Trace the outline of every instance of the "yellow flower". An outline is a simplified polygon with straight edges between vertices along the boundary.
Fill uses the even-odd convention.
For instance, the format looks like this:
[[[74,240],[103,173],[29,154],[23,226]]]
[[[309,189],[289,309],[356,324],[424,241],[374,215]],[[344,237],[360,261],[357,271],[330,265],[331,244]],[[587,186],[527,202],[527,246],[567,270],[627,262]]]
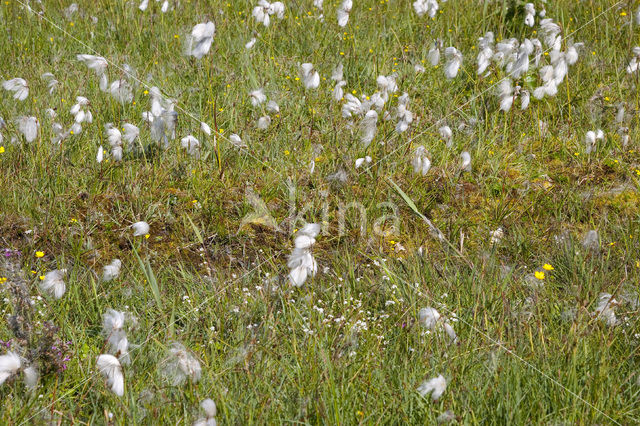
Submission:
[[[289,150],[285,150],[284,153],[284,154],[288,156],[290,153],[290,151]]]
[[[39,278],[40,280],[44,280],[45,279],[45,275],[40,275]]]
[[[545,273],[542,271],[535,271],[534,275],[536,276],[534,277],[540,280],[543,280],[545,277]]]
[[[145,239],[148,239],[150,236],[150,234],[145,234],[144,238],[145,236]]]
[[[550,264],[547,263],[543,265],[543,269],[547,271],[555,270],[554,269],[554,267]]]
[[[36,251],[35,255],[37,258],[41,258],[44,257],[45,253],[41,251]]]
[[[0,154],[5,152],[5,150],[4,146],[0,146]]]

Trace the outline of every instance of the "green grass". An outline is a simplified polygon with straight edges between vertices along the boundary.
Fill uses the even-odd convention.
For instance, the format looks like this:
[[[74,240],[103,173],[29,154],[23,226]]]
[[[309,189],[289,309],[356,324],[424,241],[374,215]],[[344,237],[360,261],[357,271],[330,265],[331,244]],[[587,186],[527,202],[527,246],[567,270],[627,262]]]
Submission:
[[[638,291],[640,220],[637,76],[623,70],[640,40],[637,24],[629,24],[637,4],[596,1],[546,3],[547,15],[584,48],[555,97],[533,102],[526,111],[500,112],[495,86],[505,73],[493,67],[491,77],[476,76],[477,38],[492,30],[498,40],[539,36],[513,13],[516,1],[442,1],[436,19],[416,16],[409,0],[355,1],[348,26],[341,30],[336,23],[337,0],[325,0],[323,24],[310,0],[286,0],[286,17],[265,29],[251,18],[252,1],[182,1],[164,15],[153,0],[145,13],[137,10],[138,1],[79,1],[79,11],[67,20],[63,2],[46,2],[43,19],[26,12],[17,0],[0,3],[2,80],[21,76],[29,82],[30,97],[18,103],[4,89],[0,94],[0,116],[7,122],[0,157],[0,247],[22,250],[18,260],[34,302],[36,330],[47,320],[57,325],[60,339],[71,342],[66,371],[43,375],[36,391],[27,392],[20,377],[0,386],[2,423],[105,423],[108,411],[116,424],[190,423],[200,416],[199,401],[210,397],[217,403],[219,424],[429,424],[449,409],[460,423],[633,424],[639,417],[638,307],[624,301],[615,309],[621,324],[611,328],[592,315],[602,291],[620,297]],[[332,98],[331,71],[343,62],[347,92],[372,95],[379,75],[398,74],[399,96],[406,90],[415,119],[407,133],[395,134],[395,120],[379,121],[376,139],[365,150]],[[151,85],[178,102],[177,138],[168,149],[126,153],[122,162],[95,163],[98,146],[108,147],[103,124],[129,122],[140,126],[142,147],[153,145],[141,113],[149,109]],[[124,367],[125,395],[119,398],[109,391],[94,364],[105,348],[100,319],[108,308],[126,311],[138,319],[128,331],[132,363]],[[287,283],[287,256],[293,247],[290,231],[305,221],[327,225],[313,249],[320,271],[299,290]],[[74,58],[79,53],[96,53],[110,60],[109,81],[125,75],[118,67],[129,64],[142,84],[134,85],[134,103],[122,105],[99,89],[96,76]],[[179,340],[199,358],[203,371],[201,381],[172,388],[161,374],[168,346]],[[52,129],[44,109],[54,108],[66,130],[74,122],[69,110],[79,95],[88,97],[95,122],[57,146],[51,143]],[[441,65],[416,74],[435,37],[463,51],[464,61],[457,79],[447,81]],[[210,53],[200,60],[183,55],[183,45],[194,24],[213,19],[217,30]],[[427,334],[417,323],[417,311],[430,305],[453,319],[459,345],[438,333]],[[69,270],[66,294],[58,302],[40,293],[38,275],[64,266]],[[252,107],[247,93],[260,87],[281,107],[266,132],[255,128],[262,109]],[[281,231],[241,221],[253,208],[245,196],[247,185],[263,200]],[[437,403],[416,393],[419,383],[439,374],[446,376],[449,386]],[[41,124],[39,138],[29,145],[22,140],[13,120],[20,115],[37,115]],[[433,166],[425,177],[414,174],[410,162],[416,146],[427,146]],[[298,70],[302,62],[312,62],[322,77],[319,90],[304,90]],[[614,118],[620,101],[625,103],[632,144],[623,150]],[[180,149],[179,139],[191,133],[204,144],[199,160]],[[112,282],[100,282],[102,267],[116,257],[123,261],[122,275]],[[585,154],[584,134],[601,127],[607,136],[590,155]],[[554,266],[538,289],[528,285],[525,276],[548,262]],[[6,282],[0,285],[0,310],[5,318],[17,309]],[[602,243],[599,253],[582,249],[582,237],[597,228]],[[346,209],[344,233],[337,232],[346,205],[358,202],[368,215],[363,233],[356,208]],[[133,238],[129,225],[143,219],[151,225],[150,238]],[[446,149],[438,134],[440,120],[454,130],[454,148]],[[471,152],[472,173],[458,173],[460,152]],[[51,96],[40,74],[52,71],[60,84]],[[220,128],[216,141],[201,134],[199,120]],[[349,173],[345,185],[328,182],[326,177],[342,168]],[[228,141],[229,134],[238,133],[250,148],[238,151]],[[0,339],[18,346],[5,320],[0,325]],[[447,238],[444,244],[429,236],[428,218]],[[397,206],[398,228],[380,217],[393,211],[384,202]],[[502,226],[504,240],[491,246],[489,233]],[[371,155],[372,166],[355,170],[356,158]],[[473,119],[479,120],[469,133],[456,130]],[[243,46],[253,35],[259,39],[251,51]],[[546,134],[538,132],[538,119],[548,124]],[[397,104],[393,94],[385,110]]]

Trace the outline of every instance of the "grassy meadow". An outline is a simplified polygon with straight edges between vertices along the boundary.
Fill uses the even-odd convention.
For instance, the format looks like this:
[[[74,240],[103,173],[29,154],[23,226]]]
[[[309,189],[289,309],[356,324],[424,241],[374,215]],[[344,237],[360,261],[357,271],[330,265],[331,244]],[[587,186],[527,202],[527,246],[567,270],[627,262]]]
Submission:
[[[0,89],[0,357],[12,351],[22,360],[0,384],[1,424],[191,424],[205,415],[199,404],[208,397],[215,401],[217,424],[635,424],[640,418],[639,290],[640,270],[640,170],[638,70],[628,70],[640,41],[637,1],[535,1],[535,24],[525,25],[525,1],[441,0],[434,17],[418,14],[410,0],[354,0],[346,26],[337,25],[342,1],[284,0],[282,19],[273,13],[268,27],[251,16],[257,1],[166,1],[150,0],[144,11],[137,0],[53,1],[3,0],[0,6],[0,80],[26,79],[29,94],[21,102],[11,89]],[[514,79],[496,56],[478,76],[479,37],[494,32],[493,53],[507,40],[543,39],[545,17],[560,26],[559,50],[542,43],[539,62]],[[318,269],[300,286],[292,285],[287,262],[305,222],[322,225],[310,250]],[[579,56],[557,86],[557,94],[534,98],[542,67],[576,43]],[[156,97],[152,86],[159,89],[162,107],[176,112],[175,137],[165,129],[166,144],[155,140],[148,114]],[[343,115],[349,94],[366,104],[381,91],[387,100],[377,107],[375,134],[369,145],[361,141],[369,111]],[[129,363],[108,345],[113,335],[102,326],[108,308],[124,312]],[[124,100],[101,88],[98,74],[77,59],[78,53],[105,57],[108,85],[121,80],[131,92]],[[211,48],[200,58],[187,54],[193,26],[211,21],[216,25]],[[124,379],[124,394],[115,394],[96,364],[101,353],[118,357]],[[506,78],[531,93],[530,106],[521,110],[521,95],[508,110],[501,109],[500,83]],[[120,131],[129,122],[140,130],[118,160],[107,132],[109,122]],[[64,269],[65,294],[57,299],[43,287],[49,272]],[[447,386],[440,398],[418,390],[422,383],[442,374]],[[413,116],[405,132],[395,130],[404,92]],[[454,79],[445,77],[450,45],[464,58]],[[93,116],[77,131],[78,115],[71,113],[79,95],[89,100],[80,108]],[[312,63],[320,78],[318,87],[306,87],[302,63]],[[427,173],[415,172],[414,163],[420,145],[431,161]],[[336,101],[332,73],[341,62],[344,96]],[[118,276],[106,281],[102,269],[116,259],[122,260]],[[29,142],[22,117],[37,117],[37,135]],[[441,315],[431,328],[420,312],[430,306]],[[442,46],[439,64],[432,66],[429,52],[439,38]],[[380,88],[380,76],[393,76],[398,90]],[[149,231],[134,237],[133,223],[148,222]],[[198,372],[174,373],[187,358]],[[252,91],[262,88],[267,100],[254,106]],[[27,386],[28,365],[38,370],[37,383]],[[193,150],[180,145],[189,133],[199,141]],[[591,147],[584,139],[599,128],[603,134]],[[171,353],[180,344],[178,362]],[[449,125],[451,141],[441,131]],[[466,151],[471,164],[461,166]]]

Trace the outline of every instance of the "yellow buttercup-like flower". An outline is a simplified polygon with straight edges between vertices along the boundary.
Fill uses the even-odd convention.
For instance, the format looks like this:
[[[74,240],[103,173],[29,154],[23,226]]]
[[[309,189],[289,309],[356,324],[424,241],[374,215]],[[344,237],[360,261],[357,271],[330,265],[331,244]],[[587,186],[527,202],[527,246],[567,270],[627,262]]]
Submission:
[[[545,273],[542,271],[535,271],[534,275],[536,276],[534,277],[540,280],[543,280],[545,277]]]
[[[550,264],[547,263],[543,265],[543,269],[547,271],[555,270],[554,269],[554,267]]]

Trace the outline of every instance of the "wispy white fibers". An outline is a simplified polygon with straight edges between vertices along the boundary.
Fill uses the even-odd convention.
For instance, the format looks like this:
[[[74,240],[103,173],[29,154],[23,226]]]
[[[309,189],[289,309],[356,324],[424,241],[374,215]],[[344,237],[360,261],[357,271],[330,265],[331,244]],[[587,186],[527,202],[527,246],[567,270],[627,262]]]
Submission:
[[[396,110],[396,120],[397,118],[396,132],[401,133],[405,132],[413,121],[413,113],[408,109],[409,105],[409,97],[406,91],[403,95],[398,98],[398,104]]]
[[[53,270],[46,273],[43,280],[40,283],[40,288],[45,292],[49,294],[55,298],[53,299],[59,299],[65,294],[66,290],[66,285],[63,279],[66,274],[67,270],[65,269],[61,269],[57,270]]]
[[[280,110],[279,105],[273,100],[269,100],[266,105],[265,108],[267,112],[276,114],[281,111]]]
[[[361,141],[366,149],[374,138],[376,134],[377,130],[377,126],[378,114],[375,110],[369,110],[365,115],[360,124],[361,136]]]
[[[350,93],[347,93],[344,98],[346,102],[342,107],[342,116],[345,118],[349,118],[353,116],[363,115],[366,112],[361,101]]]
[[[9,378],[14,375],[21,369],[22,363],[19,355],[14,352],[10,351],[4,355],[0,356],[0,386]]]
[[[588,131],[585,136],[585,148],[587,155],[594,151],[596,146],[597,140],[604,140],[604,135],[603,130],[599,129],[596,131]]]
[[[501,110],[506,112],[510,110],[514,100],[514,93],[511,80],[506,78],[501,80],[498,88],[498,95],[500,99],[500,110]]]
[[[514,64],[511,69],[510,74],[515,80],[526,74],[529,68],[529,55],[533,53],[534,47],[531,41],[526,38],[521,44],[518,50],[516,60]]]
[[[122,104],[129,103],[133,100],[133,96],[132,89],[130,85],[127,81],[123,79],[118,79],[120,80],[113,81],[109,87],[109,91],[114,98],[115,99]]]
[[[632,49],[632,53],[633,55],[629,63],[626,68],[627,73],[631,74],[632,73],[637,72],[640,67],[640,46],[637,46]]]
[[[47,87],[49,91],[49,94],[53,94],[57,88],[58,82],[53,74],[49,72],[48,72],[41,74],[41,78],[47,83]]]
[[[76,96],[76,103],[71,107],[70,112],[74,117],[74,122],[80,124],[84,122],[90,123],[93,121],[93,117],[91,111],[87,108],[89,104],[89,100],[85,97],[81,96]],[[81,133],[79,132],[73,132],[76,133]]]
[[[130,358],[128,350],[129,346],[128,340],[124,329],[125,323],[125,313],[123,312],[112,309],[108,309],[107,311],[103,316],[102,332],[108,343],[108,351],[112,354],[118,357],[122,364],[126,364],[130,363]]]
[[[336,101],[340,101],[344,96],[344,89],[343,89],[346,84],[343,74],[343,63],[339,63],[335,68],[332,73],[331,79],[336,81],[333,91],[333,99]]]
[[[163,364],[163,374],[173,386],[180,386],[187,380],[197,383],[201,376],[201,367],[199,361],[180,343],[174,342],[168,350],[168,354]]]
[[[453,145],[452,129],[447,125],[446,125],[439,127],[439,132],[440,136],[445,143],[447,148],[451,148]]]
[[[234,133],[230,135],[229,140],[236,148],[247,148],[247,145],[244,143],[239,135]]]
[[[465,151],[463,152],[462,152],[460,156],[461,158],[461,170],[464,171],[470,172],[471,170],[471,157],[469,152]]]
[[[428,330],[435,331],[444,330],[450,339],[452,343],[458,343],[458,338],[453,328],[447,320],[446,318],[442,317],[436,309],[431,307],[427,307],[420,310],[418,314],[418,320],[419,324]]]
[[[366,157],[356,159],[355,163],[355,167],[356,169],[360,167],[364,164],[369,164],[372,162],[372,158],[369,156],[364,156]]]
[[[351,10],[353,5],[351,0],[343,0],[343,1],[337,11],[337,19],[339,27],[345,27],[349,20]]]
[[[427,174],[431,166],[431,162],[428,156],[428,154],[426,149],[422,144],[415,149],[411,163],[416,174],[421,174],[423,177]]]
[[[13,98],[23,102],[28,96],[29,92],[29,88],[26,80],[19,78],[14,78],[10,80],[3,81],[2,86],[5,90],[13,92]]]
[[[414,10],[418,16],[422,16],[426,13],[430,18],[434,18],[439,8],[438,2],[435,0],[416,0],[413,4]]]
[[[200,141],[191,135],[187,135],[187,136],[181,139],[181,147],[187,150],[188,154],[192,156],[199,157],[200,151]]]
[[[99,79],[99,86],[102,91],[107,91],[108,87],[108,82],[107,78],[106,71],[108,64],[107,60],[103,57],[86,54],[78,54],[76,57],[78,61],[82,62],[91,70],[93,70],[96,75]]]
[[[524,21],[525,25],[531,27],[534,25],[535,21],[535,7],[533,3],[526,3],[525,6],[525,17]]]
[[[253,48],[257,41],[257,39],[256,37],[252,37],[245,45],[245,48],[248,50]]]
[[[258,89],[254,90],[249,93],[251,103],[254,107],[259,105],[264,102],[267,98],[262,87]]]
[[[551,65],[547,65],[542,67],[539,71],[540,78],[542,79],[543,83],[542,85],[534,89],[533,96],[537,99],[541,99],[547,96],[555,96],[558,92],[556,81],[554,78],[554,67]]]
[[[433,41],[433,43],[428,53],[427,58],[429,62],[432,66],[436,66],[439,64],[440,60],[440,52],[442,45],[442,41],[439,39]]]
[[[311,248],[316,242],[315,237],[320,233],[320,225],[311,223],[306,225],[295,234],[294,247],[293,251],[289,256],[287,265],[290,270],[289,277],[292,284],[297,287],[301,287],[309,277],[313,277],[317,271],[317,264],[311,252]]]
[[[112,355],[106,354],[102,354],[97,359],[96,365],[99,371],[107,381],[107,384],[112,392],[118,396],[123,396],[124,392],[124,378],[121,365],[117,358]]]
[[[216,403],[211,399],[206,399],[201,402],[200,406],[205,413],[205,417],[200,418],[194,422],[193,426],[217,426],[217,422],[215,418],[217,413]]]
[[[303,63],[300,67],[301,76],[305,87],[308,89],[315,89],[319,87],[320,81],[320,77],[318,72],[314,69],[313,64],[309,63]]]
[[[545,18],[540,23],[540,32],[543,38],[543,40],[546,46],[555,50],[560,50],[561,44],[562,39],[560,35],[561,29],[559,25],[553,22],[553,20],[549,18]]]
[[[457,75],[463,59],[462,53],[454,47],[447,47],[445,50],[445,57],[447,61],[444,69],[445,75],[448,79],[454,79]]]
[[[209,22],[197,24],[192,30],[191,34],[187,42],[187,54],[196,57],[198,60],[208,53],[212,44],[213,39],[215,32],[215,26],[213,22],[209,21]]]
[[[99,146],[96,157],[96,162],[100,164],[101,163],[103,162],[104,158],[104,148],[101,146]]]
[[[493,32],[487,32],[484,37],[480,37],[478,40],[478,45],[479,51],[477,59],[478,68],[477,70],[477,74],[480,75],[484,74],[491,62],[494,52],[493,50],[494,36]]]
[[[111,281],[119,276],[122,264],[122,262],[118,259],[114,259],[111,263],[103,267],[103,272],[102,281],[105,282]]]
[[[601,293],[599,296],[599,300],[593,315],[602,321],[609,326],[614,326],[618,324],[614,309],[619,303],[611,294],[607,293]]]
[[[122,134],[118,128],[114,127],[110,122],[105,125],[108,140],[111,147],[111,155],[114,161],[121,161],[123,156],[122,143]]]
[[[135,139],[139,136],[140,131],[138,127],[132,124],[128,123],[124,123],[123,126],[124,132],[123,139],[129,144],[133,143]]]
[[[21,116],[16,119],[19,131],[24,135],[25,141],[29,143],[34,141],[38,135],[39,126],[39,122],[37,118],[32,116]]]
[[[284,12],[285,8],[283,2],[278,2],[270,3],[265,0],[260,0],[257,6],[253,8],[252,15],[258,23],[262,23],[265,27],[269,27],[271,20],[270,16],[275,15],[281,21],[284,17]]]
[[[422,383],[417,390],[422,397],[426,397],[430,393],[433,401],[437,401],[442,395],[446,389],[447,384],[446,380],[442,375],[438,375],[438,376]]]
[[[178,116],[176,111],[174,111],[174,103],[172,100],[163,98],[159,88],[154,86],[149,90],[149,94],[151,103],[151,110],[147,112],[143,113],[143,118],[150,123],[151,137],[155,142],[161,143],[165,149],[169,146],[169,139],[175,139],[175,132]]]
[[[271,122],[271,117],[267,115],[266,115],[259,118],[257,124],[257,128],[263,130],[265,130],[270,126]]]
[[[148,8],[149,0],[142,0],[138,7],[139,10],[144,11]]]
[[[132,227],[134,231],[134,232],[133,236],[144,236],[148,234],[149,234],[150,228],[149,224],[144,221],[140,221],[133,224]]]

